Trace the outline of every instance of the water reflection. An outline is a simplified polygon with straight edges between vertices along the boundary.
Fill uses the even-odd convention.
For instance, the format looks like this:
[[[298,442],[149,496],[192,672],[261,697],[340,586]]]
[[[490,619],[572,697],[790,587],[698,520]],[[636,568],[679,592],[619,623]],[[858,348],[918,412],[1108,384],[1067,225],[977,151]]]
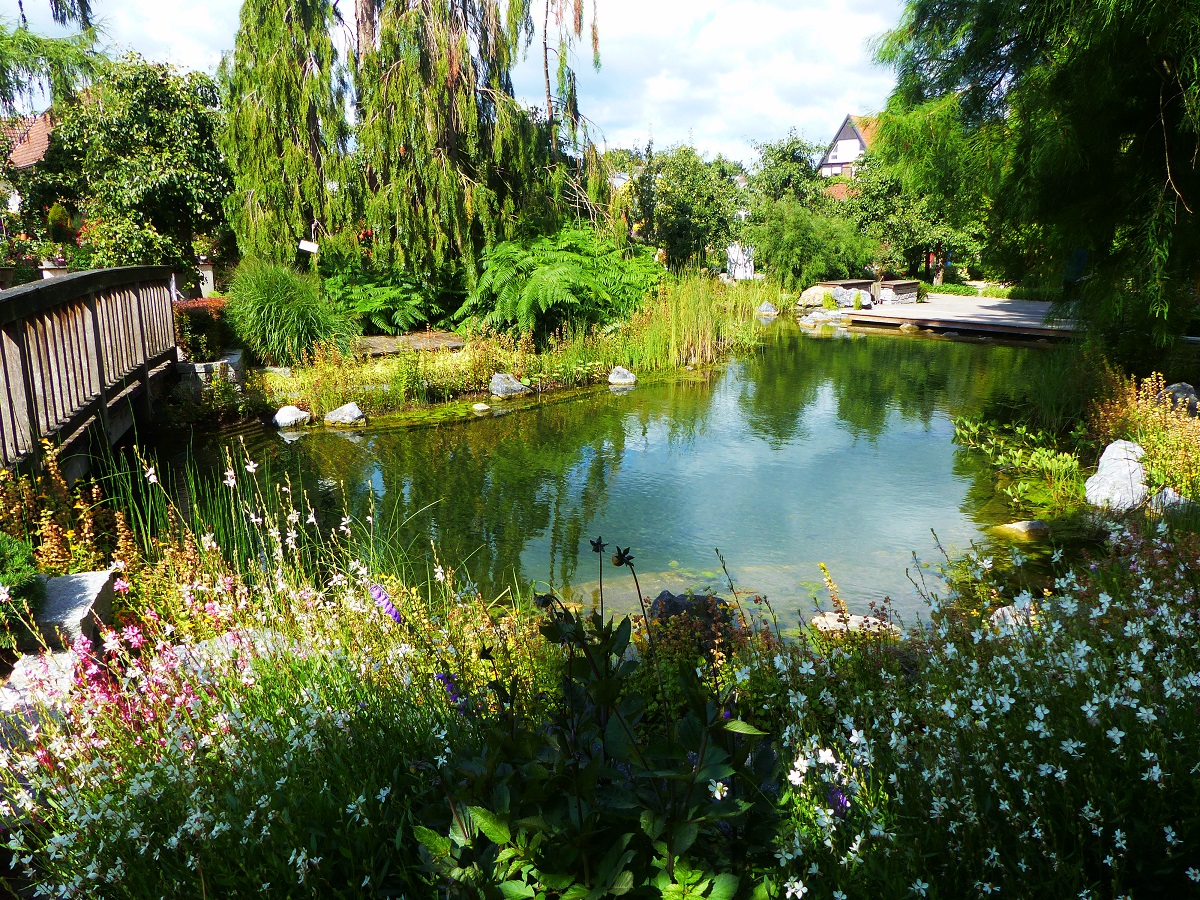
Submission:
[[[627,395],[598,390],[578,398],[452,425],[384,429],[351,436],[318,430],[289,445],[268,432],[253,450],[299,472],[331,522],[344,504],[360,519],[370,513],[388,546],[425,561],[435,546],[442,562],[461,563],[486,594],[537,579],[587,598],[594,588],[596,561],[585,540],[598,534],[632,547],[646,592],[723,583],[713,549],[720,546],[741,586],[768,593],[790,622],[795,612],[808,608],[820,561],[827,562],[853,607],[890,595],[903,613],[918,611],[905,570],[912,552],[932,549],[931,528],[949,546],[963,547],[979,533],[972,517],[986,502],[979,466],[952,446],[950,417],[1019,397],[1019,386],[1049,355],[1042,350],[893,337],[815,339],[783,325],[772,327],[762,351],[714,375],[640,386]],[[632,586],[606,577],[610,602],[632,604]]]

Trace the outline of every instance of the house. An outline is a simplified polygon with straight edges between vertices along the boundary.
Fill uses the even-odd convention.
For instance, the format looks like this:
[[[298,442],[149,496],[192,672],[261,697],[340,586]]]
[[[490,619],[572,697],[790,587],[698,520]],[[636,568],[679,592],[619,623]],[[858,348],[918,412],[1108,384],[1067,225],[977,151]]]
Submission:
[[[8,162],[13,169],[25,169],[42,161],[49,147],[50,136],[54,128],[54,119],[48,111],[40,114],[23,117],[0,123],[0,144],[9,145]],[[20,207],[21,196],[10,188],[6,199],[9,212],[17,212]]]
[[[819,171],[822,177],[830,177],[843,175],[853,178],[855,169],[855,162],[868,151],[875,134],[876,124],[873,118],[862,116],[847,115],[819,164]]]

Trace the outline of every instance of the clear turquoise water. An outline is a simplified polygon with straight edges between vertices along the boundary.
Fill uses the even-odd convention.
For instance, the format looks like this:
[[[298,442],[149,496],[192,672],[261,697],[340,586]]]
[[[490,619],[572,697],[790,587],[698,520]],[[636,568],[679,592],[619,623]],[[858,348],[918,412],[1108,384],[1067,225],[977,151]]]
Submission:
[[[541,582],[584,600],[594,595],[599,557],[590,551],[589,537],[632,548],[644,594],[725,584],[714,549],[721,548],[738,589],[765,593],[787,626],[810,609],[821,579],[818,563],[826,563],[853,611],[888,597],[902,617],[914,619],[923,608],[906,574],[914,553],[936,561],[932,530],[950,552],[966,548],[988,522],[991,476],[952,443],[952,417],[1019,402],[1022,387],[1046,364],[1047,350],[896,336],[810,337],[784,324],[772,327],[762,351],[714,372],[640,385],[624,395],[600,388],[575,397],[437,427],[378,427],[348,435],[316,429],[290,445],[270,431],[249,439],[255,454],[279,469],[298,470],[329,518],[345,503],[361,518],[371,512],[386,543],[406,550],[416,566],[432,565],[433,556],[467,574],[489,595],[508,586]],[[626,609],[636,602],[629,574],[607,566],[604,577],[608,605]]]

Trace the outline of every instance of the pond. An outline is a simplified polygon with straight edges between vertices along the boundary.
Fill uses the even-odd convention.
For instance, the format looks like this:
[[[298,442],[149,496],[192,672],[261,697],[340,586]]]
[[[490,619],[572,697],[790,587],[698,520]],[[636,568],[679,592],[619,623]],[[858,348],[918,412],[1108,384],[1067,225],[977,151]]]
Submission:
[[[923,609],[908,576],[914,550],[923,560],[938,561],[933,532],[950,553],[963,550],[1006,515],[992,500],[993,479],[980,460],[954,446],[952,417],[1022,402],[1029,385],[1044,381],[1056,352],[1041,346],[1013,346],[887,335],[811,336],[783,322],[768,329],[762,350],[717,370],[638,385],[626,394],[600,388],[503,413],[504,403],[480,418],[438,426],[384,425],[347,433],[315,429],[289,444],[271,430],[244,436],[251,454],[278,470],[298,471],[327,518],[335,522],[343,505],[362,520],[369,514],[382,538],[423,570],[441,562],[478,584],[486,596],[535,581],[586,602],[595,595],[599,560],[587,541],[601,534],[610,546],[631,547],[644,594],[706,587],[729,594],[715,549],[720,548],[737,589],[768,595],[785,628],[812,609],[825,563],[853,612],[889,596],[902,618],[912,621]],[[629,573],[606,566],[605,602],[626,610],[637,602]],[[197,451],[215,470],[224,467],[212,445]]]

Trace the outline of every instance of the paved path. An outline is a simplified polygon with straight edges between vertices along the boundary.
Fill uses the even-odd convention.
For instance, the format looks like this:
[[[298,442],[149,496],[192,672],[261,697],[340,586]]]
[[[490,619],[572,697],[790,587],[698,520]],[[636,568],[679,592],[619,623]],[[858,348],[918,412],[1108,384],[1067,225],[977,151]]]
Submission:
[[[1070,335],[1075,329],[1074,321],[1049,318],[1051,305],[1047,302],[930,294],[927,302],[916,304],[890,304],[862,310],[843,310],[844,316],[851,324],[869,326],[893,326],[910,324],[923,328],[1044,337]]]
[[[410,333],[398,336],[369,336],[360,338],[358,342],[358,352],[374,357],[393,355],[406,350],[431,350],[446,349],[455,350],[463,348],[465,344],[461,337],[451,332],[430,330]]]

